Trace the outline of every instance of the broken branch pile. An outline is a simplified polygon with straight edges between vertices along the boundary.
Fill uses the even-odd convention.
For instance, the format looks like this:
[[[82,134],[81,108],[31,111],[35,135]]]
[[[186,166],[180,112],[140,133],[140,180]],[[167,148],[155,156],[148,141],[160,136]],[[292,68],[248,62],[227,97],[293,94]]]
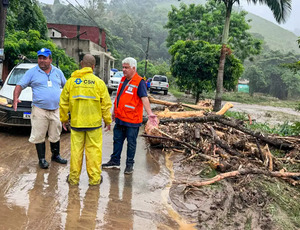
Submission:
[[[177,111],[173,112],[168,109],[156,113],[160,123],[155,128],[147,122],[145,129],[146,133],[144,136],[148,138],[151,144],[159,144],[163,147],[170,148],[176,150],[181,149],[187,156],[185,163],[191,160],[197,159],[202,164],[207,164],[214,170],[218,171],[220,174],[215,177],[204,181],[188,182],[176,182],[194,186],[203,186],[230,177],[234,177],[251,174],[259,174],[274,177],[281,177],[287,180],[293,184],[299,184],[300,176],[300,139],[296,137],[282,137],[260,133],[247,128],[244,121],[237,120],[232,118],[226,118],[223,114],[233,106],[228,102],[218,113],[209,112],[212,105],[208,105],[206,110],[203,106],[197,108],[201,111]],[[286,172],[286,163],[296,165],[296,167],[289,167],[299,172]],[[173,103],[170,104],[166,103],[163,105],[170,106],[176,110]],[[159,101],[160,105],[164,102]],[[272,153],[276,153],[275,157]]]

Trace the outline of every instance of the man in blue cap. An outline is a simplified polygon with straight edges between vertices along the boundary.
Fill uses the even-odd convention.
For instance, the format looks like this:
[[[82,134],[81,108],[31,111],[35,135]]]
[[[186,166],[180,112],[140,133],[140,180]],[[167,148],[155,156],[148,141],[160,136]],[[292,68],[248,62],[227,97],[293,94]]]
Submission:
[[[31,119],[31,125],[32,127],[29,142],[30,142],[35,144],[39,160],[39,166],[43,169],[47,169],[49,165],[45,158],[45,140],[47,132],[48,134],[48,139],[50,143],[52,155],[51,160],[65,165],[68,161],[60,157],[60,137],[62,126],[59,116],[59,102],[61,91],[66,82],[64,75],[61,70],[52,65],[52,54],[50,50],[46,48],[43,48],[37,52],[38,58],[38,65],[27,71],[20,81],[17,84],[14,91],[14,98],[13,107],[16,112],[19,101],[20,103],[19,97],[23,89],[29,86],[32,88],[33,96]]]

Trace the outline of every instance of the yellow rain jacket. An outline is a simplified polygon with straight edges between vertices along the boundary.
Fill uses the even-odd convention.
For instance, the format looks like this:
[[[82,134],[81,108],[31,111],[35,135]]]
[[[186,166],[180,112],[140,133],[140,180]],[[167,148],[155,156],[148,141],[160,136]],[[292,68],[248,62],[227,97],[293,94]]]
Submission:
[[[112,122],[110,110],[112,103],[106,86],[104,82],[93,74],[93,70],[89,67],[85,67],[72,73],[71,77],[66,83],[61,94],[60,99],[60,120],[65,123],[69,118],[68,113],[70,110],[71,116],[71,127],[80,128],[87,128],[100,127],[102,123],[102,117],[106,125]]]
[[[70,110],[71,118],[71,127],[78,128],[97,128],[92,130],[84,131],[71,130],[71,148],[70,171],[68,182],[73,185],[77,185],[79,182],[82,166],[82,162],[84,150],[85,148],[86,162],[86,167],[89,178],[89,185],[96,185],[101,183],[102,145],[102,129],[97,127],[102,126],[102,117],[106,125],[108,125],[112,122],[110,109],[112,104],[107,88],[104,82],[93,74],[93,70],[89,66],[72,73],[71,77],[66,83],[61,94],[60,101],[60,120],[65,123],[69,118],[68,113]]]

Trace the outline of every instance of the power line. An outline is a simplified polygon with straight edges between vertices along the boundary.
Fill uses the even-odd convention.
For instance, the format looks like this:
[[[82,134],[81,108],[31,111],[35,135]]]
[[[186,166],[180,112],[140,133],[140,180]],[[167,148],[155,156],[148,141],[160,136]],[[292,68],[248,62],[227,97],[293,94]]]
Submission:
[[[92,17],[90,17],[90,16],[85,10],[78,2],[79,1],[75,0],[76,2],[79,6],[86,14],[100,29],[100,27],[97,23],[97,21],[96,23]]]
[[[97,25],[100,29],[100,27],[88,14],[82,7],[77,1],[78,0],[75,0],[80,7],[82,9],[83,9],[83,10],[86,14],[86,15],[83,13],[70,2],[68,1],[70,0],[65,0],[74,8],[87,19],[91,21],[96,24],[96,27]]]
[[[70,2],[67,0],[66,1],[74,8],[81,14],[82,14],[85,18],[90,19],[84,14]]]

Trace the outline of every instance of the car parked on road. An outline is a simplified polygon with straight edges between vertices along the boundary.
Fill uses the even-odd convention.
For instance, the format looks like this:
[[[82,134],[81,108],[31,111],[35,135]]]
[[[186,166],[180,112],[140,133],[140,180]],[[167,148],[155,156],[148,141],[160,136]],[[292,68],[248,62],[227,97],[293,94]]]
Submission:
[[[165,96],[166,94],[167,96],[169,86],[168,79],[166,76],[160,75],[154,75],[150,84],[150,93],[154,92],[154,91],[158,92],[159,91],[163,91]]]
[[[23,90],[19,98],[22,101],[18,105],[17,111],[13,111],[13,93],[16,85],[23,76],[27,70],[31,69],[37,65],[37,63],[23,63],[14,67],[9,74],[2,87],[0,91],[0,125],[15,126],[31,126],[30,119],[31,115],[32,99],[32,91],[31,87],[28,87]]]
[[[108,84],[108,90],[110,94],[114,91],[116,91],[117,90],[122,77],[124,76],[123,72],[121,71],[116,72],[113,76],[111,76],[109,81]]]

